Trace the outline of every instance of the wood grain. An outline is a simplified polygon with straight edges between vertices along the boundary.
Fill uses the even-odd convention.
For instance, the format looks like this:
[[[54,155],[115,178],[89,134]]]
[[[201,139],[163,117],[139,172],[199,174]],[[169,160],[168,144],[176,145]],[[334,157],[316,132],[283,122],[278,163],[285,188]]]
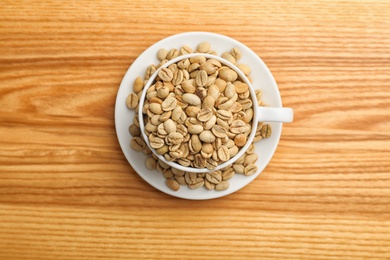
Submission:
[[[390,259],[390,91],[390,3],[386,1],[205,1],[162,1],[3,1],[0,7],[0,162],[0,259],[339,259]],[[142,180],[129,165],[119,148],[114,127],[114,106],[116,94],[124,73],[139,54],[155,42],[167,36],[186,31],[209,31],[227,35],[241,41],[257,53],[269,67],[278,83],[284,105],[295,109],[295,121],[284,126],[280,144],[272,161],[258,178],[242,190],[223,198],[207,201],[190,201],[174,198],[157,191]]]

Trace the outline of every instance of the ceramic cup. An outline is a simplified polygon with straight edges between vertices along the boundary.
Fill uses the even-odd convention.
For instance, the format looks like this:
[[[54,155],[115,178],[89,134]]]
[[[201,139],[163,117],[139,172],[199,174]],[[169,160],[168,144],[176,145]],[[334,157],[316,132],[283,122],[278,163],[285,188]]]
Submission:
[[[209,54],[199,53],[193,53],[180,56],[167,62],[158,69],[155,72],[150,78],[144,88],[139,101],[139,109],[138,113],[141,132],[146,143],[153,153],[162,161],[172,167],[188,172],[195,172],[199,173],[215,171],[222,169],[232,164],[245,153],[254,139],[258,122],[292,122],[293,118],[293,111],[291,108],[273,107],[259,107],[258,104],[253,86],[243,72],[233,64],[221,57]],[[227,161],[218,165],[217,167],[211,170],[207,168],[199,168],[182,166],[179,163],[166,160],[163,156],[157,153],[155,149],[150,146],[149,139],[145,132],[144,128],[145,124],[143,119],[144,115],[142,111],[146,97],[146,93],[149,87],[154,84],[159,71],[163,68],[165,68],[184,59],[190,58],[196,56],[203,56],[208,59],[214,59],[219,61],[222,65],[226,65],[232,69],[238,74],[239,78],[249,86],[250,96],[253,105],[252,106],[254,114],[253,116],[251,132],[245,145],[241,147],[238,153]]]

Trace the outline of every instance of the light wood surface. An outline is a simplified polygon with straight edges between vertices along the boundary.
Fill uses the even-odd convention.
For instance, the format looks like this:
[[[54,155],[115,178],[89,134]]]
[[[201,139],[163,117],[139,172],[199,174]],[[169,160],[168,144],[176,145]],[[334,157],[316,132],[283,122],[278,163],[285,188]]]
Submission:
[[[390,259],[390,1],[214,1],[191,1],[1,1],[0,9],[0,259],[326,259]],[[278,83],[284,105],[295,109],[295,121],[284,126],[280,144],[274,157],[262,174],[247,187],[229,196],[209,201],[188,201],[165,195],[144,182],[131,168],[120,149],[114,127],[114,106],[117,90],[125,72],[140,53],[154,43],[170,35],[186,31],[209,31],[233,37],[250,47],[266,62]]]

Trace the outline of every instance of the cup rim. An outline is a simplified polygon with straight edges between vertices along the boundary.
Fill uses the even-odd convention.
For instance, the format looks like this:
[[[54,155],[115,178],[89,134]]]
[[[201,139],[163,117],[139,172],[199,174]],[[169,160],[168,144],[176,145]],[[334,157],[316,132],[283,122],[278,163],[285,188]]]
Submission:
[[[247,77],[237,66],[225,59],[221,57],[212,54],[202,53],[191,53],[189,54],[181,55],[169,61],[158,68],[150,77],[143,89],[141,96],[139,100],[138,109],[138,116],[141,133],[143,137],[145,142],[154,155],[163,162],[172,167],[180,170],[188,172],[205,173],[220,170],[232,164],[240,158],[247,150],[251,144],[254,138],[256,133],[256,129],[258,122],[258,103],[256,97],[255,92],[251,83]],[[220,164],[214,169],[202,168],[197,168],[180,165],[179,163],[166,160],[163,156],[157,153],[155,149],[150,146],[149,138],[145,133],[145,124],[144,124],[142,108],[145,101],[147,91],[151,86],[157,76],[159,71],[163,68],[167,68],[172,64],[179,62],[177,61],[198,56],[203,56],[209,59],[215,59],[234,70],[243,81],[248,85],[250,93],[250,98],[252,102],[253,113],[251,133],[250,134],[245,145],[239,149],[238,153],[227,161]]]

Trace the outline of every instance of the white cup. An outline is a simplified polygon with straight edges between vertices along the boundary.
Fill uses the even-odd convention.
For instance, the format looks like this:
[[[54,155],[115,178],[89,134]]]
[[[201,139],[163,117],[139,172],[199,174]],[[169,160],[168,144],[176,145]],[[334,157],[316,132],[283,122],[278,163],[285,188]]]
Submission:
[[[242,156],[252,143],[255,136],[258,122],[292,122],[293,118],[293,111],[291,108],[273,107],[259,107],[257,101],[255,92],[251,83],[241,70],[228,61],[218,56],[201,53],[194,53],[183,55],[171,60],[160,67],[150,78],[144,88],[139,101],[139,109],[138,113],[141,132],[146,143],[153,153],[162,161],[172,167],[188,172],[195,172],[199,173],[216,171],[226,167],[234,163],[239,158]],[[203,56],[208,59],[214,59],[231,68],[238,74],[239,78],[245,82],[249,86],[250,96],[254,113],[252,121],[252,125],[251,132],[246,143],[239,151],[236,155],[225,162],[219,165],[214,169],[189,167],[183,166],[176,162],[172,162],[167,160],[161,155],[157,153],[155,149],[150,146],[149,140],[144,128],[145,124],[143,118],[142,108],[144,105],[147,89],[154,83],[159,71],[163,68],[180,61],[195,56]]]

